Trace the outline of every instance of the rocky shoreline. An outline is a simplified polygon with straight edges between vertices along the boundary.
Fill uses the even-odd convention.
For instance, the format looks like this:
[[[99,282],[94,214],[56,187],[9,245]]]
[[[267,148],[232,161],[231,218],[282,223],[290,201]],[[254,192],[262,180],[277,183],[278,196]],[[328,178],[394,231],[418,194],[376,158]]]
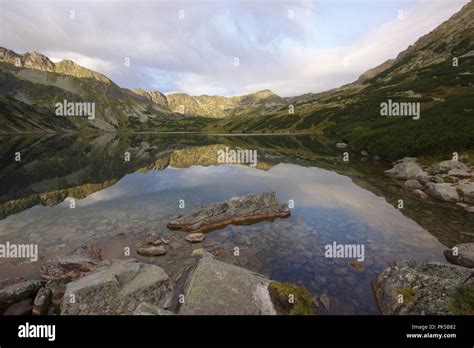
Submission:
[[[425,200],[431,198],[440,201],[454,203],[462,208],[467,212],[474,213],[474,174],[471,168],[462,162],[458,161],[450,160],[443,161],[430,167],[423,167],[417,163],[417,158],[406,157],[395,162],[392,168],[384,172],[389,176],[397,180],[402,181],[405,188],[421,199]]]

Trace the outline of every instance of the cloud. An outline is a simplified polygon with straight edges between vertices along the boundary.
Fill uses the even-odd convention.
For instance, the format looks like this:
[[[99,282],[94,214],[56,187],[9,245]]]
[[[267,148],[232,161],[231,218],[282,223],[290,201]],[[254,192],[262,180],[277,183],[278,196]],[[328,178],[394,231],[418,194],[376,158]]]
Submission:
[[[236,95],[269,88],[283,96],[322,91],[355,80],[361,73],[389,59],[458,11],[467,0],[451,1],[394,1],[387,3],[368,1],[200,1],[75,1],[71,2],[2,0],[2,28],[1,45],[22,52],[35,50],[57,59],[72,59],[85,66],[103,73],[123,87],[168,91],[183,91],[194,95],[203,94]],[[405,18],[401,20],[397,18],[399,9],[403,9]],[[130,59],[130,68],[124,65],[124,58]],[[234,64],[237,57],[239,66]],[[359,7],[359,13],[353,13]]]

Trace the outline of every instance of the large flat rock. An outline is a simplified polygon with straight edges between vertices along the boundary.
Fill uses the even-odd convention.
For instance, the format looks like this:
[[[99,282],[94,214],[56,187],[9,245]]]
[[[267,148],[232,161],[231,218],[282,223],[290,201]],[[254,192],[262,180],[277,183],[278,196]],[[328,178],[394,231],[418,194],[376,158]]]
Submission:
[[[194,233],[199,232],[203,233],[213,230],[222,228],[230,224],[248,224],[270,219],[281,217],[287,217],[291,214],[287,204],[279,204],[273,191],[266,191],[261,194],[252,194],[243,196],[233,197],[223,202],[212,204],[213,205],[202,206],[193,210],[189,213],[177,217],[168,223],[167,227],[174,230],[180,230]]]
[[[268,278],[240,267],[216,260],[211,257],[206,256],[199,261],[196,267],[187,280],[185,287],[184,297],[184,301],[179,310],[179,314],[184,315],[271,315],[276,314],[268,289],[270,282]]]
[[[169,277],[160,267],[144,263],[132,259],[127,261],[115,260],[109,265],[102,267],[75,281],[68,283],[61,307],[61,314],[74,315],[81,315],[132,314],[139,305],[144,302],[164,308],[168,308],[171,303],[173,289]],[[70,301],[73,294],[74,302]]]

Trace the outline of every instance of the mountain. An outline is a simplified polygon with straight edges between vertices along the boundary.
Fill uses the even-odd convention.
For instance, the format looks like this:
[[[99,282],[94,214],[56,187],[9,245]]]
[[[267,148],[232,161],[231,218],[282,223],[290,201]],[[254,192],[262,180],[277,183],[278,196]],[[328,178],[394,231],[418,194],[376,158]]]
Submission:
[[[276,113],[262,115],[258,118],[240,117],[223,120],[221,127],[232,132],[314,132],[323,133],[334,141],[347,141],[353,150],[365,150],[388,159],[396,159],[404,156],[435,155],[445,155],[474,148],[474,90],[473,86],[474,62],[474,2],[470,2],[457,13],[430,33],[422,37],[395,58],[384,63],[366,72],[355,82],[326,92],[285,99],[295,104],[295,114],[290,114],[286,108],[282,108]],[[380,113],[382,103],[389,100],[400,102],[419,102],[421,107],[420,120],[414,120],[409,117],[382,117]]]
[[[180,112],[180,108],[187,114],[210,117],[220,118],[244,114],[255,114],[263,111],[267,112],[271,108],[287,104],[284,99],[267,89],[246,95],[229,97],[201,95],[199,96],[190,96],[184,93],[174,93],[167,96],[168,102],[171,110],[175,112]]]
[[[474,3],[470,2],[448,20],[420,39],[397,56],[362,74],[355,82],[321,93],[309,93],[299,96],[282,98],[268,89],[247,95],[227,97],[202,95],[193,96],[183,93],[164,94],[158,91],[130,90],[120,87],[104,75],[82,67],[69,60],[54,63],[38,52],[19,54],[0,47],[0,133],[86,131],[189,131],[237,133],[307,132],[324,134],[331,142],[346,141],[354,151],[367,150],[372,154],[391,159],[407,156],[448,154],[474,148],[473,100],[474,42]],[[65,100],[96,103],[96,119],[56,117],[54,113],[55,103]],[[408,117],[381,117],[381,104],[389,102],[420,103],[421,112],[419,120]]]

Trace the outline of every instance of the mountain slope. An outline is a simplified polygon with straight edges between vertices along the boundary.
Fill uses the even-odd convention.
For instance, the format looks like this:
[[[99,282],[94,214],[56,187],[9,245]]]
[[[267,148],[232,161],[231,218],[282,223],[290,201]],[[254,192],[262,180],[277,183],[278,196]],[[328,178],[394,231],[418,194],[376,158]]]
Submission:
[[[474,3],[470,2],[448,20],[401,53],[393,61],[389,61],[365,73],[354,83],[326,92],[299,98],[287,99],[295,103],[295,114],[289,114],[288,109],[283,107],[275,113],[261,116],[257,119],[246,117],[229,119],[220,124],[221,128],[234,132],[273,132],[277,131],[298,132],[304,131],[315,132],[323,132],[336,141],[348,141],[354,150],[368,150],[372,153],[391,159],[407,156],[447,154],[473,148],[474,144],[474,102],[473,76],[474,70]],[[382,117],[380,113],[381,103],[390,100],[398,102],[419,102],[421,107],[421,116],[418,121],[408,117]],[[457,58],[458,66],[453,66],[453,58]]]

